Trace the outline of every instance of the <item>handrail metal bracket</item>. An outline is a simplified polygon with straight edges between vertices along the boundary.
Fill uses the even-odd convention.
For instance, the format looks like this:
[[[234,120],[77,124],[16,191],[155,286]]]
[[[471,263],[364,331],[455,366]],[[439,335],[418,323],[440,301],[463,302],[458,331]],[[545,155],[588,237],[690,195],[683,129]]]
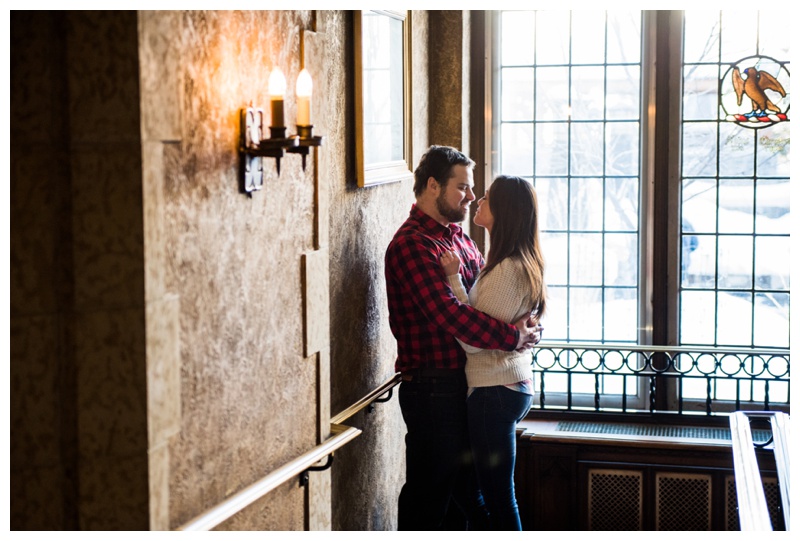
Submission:
[[[332,418],[331,422],[335,424],[339,424],[344,422],[352,417],[365,408],[369,414],[375,409],[373,403],[378,402],[387,402],[392,398],[393,388],[401,382],[401,374],[398,372],[380,386]]]
[[[332,465],[334,457],[333,452],[327,456],[327,460],[325,464],[320,466],[310,466],[300,474],[299,479],[299,485],[303,487],[307,486],[309,479],[309,471],[323,471],[329,469]]]
[[[389,390],[385,397],[379,398],[377,398],[373,401],[376,403],[385,403],[389,401],[390,401],[393,396],[393,389],[389,389]]]

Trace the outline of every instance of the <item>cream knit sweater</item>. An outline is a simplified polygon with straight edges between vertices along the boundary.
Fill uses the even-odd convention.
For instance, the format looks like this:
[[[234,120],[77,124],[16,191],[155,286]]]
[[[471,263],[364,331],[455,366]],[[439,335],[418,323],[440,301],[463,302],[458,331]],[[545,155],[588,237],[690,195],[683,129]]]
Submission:
[[[531,312],[533,305],[531,298],[531,287],[521,263],[517,259],[505,258],[485,278],[482,273],[468,295],[459,273],[447,277],[455,296],[463,303],[466,303],[494,318],[512,324]],[[510,384],[532,378],[531,355],[529,351],[523,352],[480,349],[458,341],[467,354],[466,374],[468,387],[481,387]]]

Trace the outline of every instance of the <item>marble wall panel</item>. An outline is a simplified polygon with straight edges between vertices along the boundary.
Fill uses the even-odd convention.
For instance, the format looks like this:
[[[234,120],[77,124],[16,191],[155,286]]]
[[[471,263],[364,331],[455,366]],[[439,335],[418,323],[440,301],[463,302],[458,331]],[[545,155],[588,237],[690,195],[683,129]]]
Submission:
[[[181,382],[179,316],[179,299],[175,296],[148,303],[146,308],[147,410],[148,448],[165,445],[180,429],[181,415]]]
[[[139,150],[120,149],[107,146],[101,150],[74,151],[72,155],[73,231],[74,242],[73,249],[75,276],[75,309],[79,311],[96,309],[100,307],[121,307],[140,306],[144,305],[144,262],[141,169],[141,154]]]
[[[98,456],[83,460],[80,469],[80,499],[79,530],[125,531],[149,529],[148,512],[148,484],[146,476],[141,474],[148,471],[148,456],[144,453],[134,456]]]
[[[10,66],[11,83],[8,88],[11,100],[11,141],[12,147],[36,143],[50,145],[51,150],[63,143],[67,122],[65,113],[67,102],[65,71],[66,51],[64,44],[66,29],[66,20],[60,12],[43,12],[17,10],[12,15],[9,27],[11,47]]]
[[[10,527],[14,530],[63,529],[69,522],[68,515],[72,506],[64,505],[75,487],[65,473],[73,471],[72,455],[63,447],[73,441],[75,431],[74,406],[64,400],[70,398],[69,385],[75,381],[59,360],[64,348],[64,327],[57,315],[18,316],[11,319],[11,326],[9,387],[11,395],[10,427]]]
[[[55,463],[50,465],[33,469],[13,470],[10,479],[10,498],[12,502],[9,509],[9,525],[11,531],[29,531],[44,530],[55,531],[67,529],[66,525],[72,522],[65,511],[64,501],[65,493],[69,493],[65,481],[63,464]]]
[[[301,531],[307,529],[306,522],[305,489],[298,484],[295,480],[291,480],[276,488],[255,503],[215,529],[217,531]]]
[[[170,528],[169,455],[170,443],[180,431],[181,413],[180,305],[178,296],[170,292],[168,282],[168,240],[166,236],[165,189],[165,152],[174,146],[163,141],[180,139],[180,86],[177,54],[179,50],[171,36],[180,16],[176,13],[165,13],[163,17],[153,16],[148,12],[139,12],[142,121],[142,188],[143,192],[147,382],[147,412],[149,471],[149,523],[152,530],[166,530]],[[153,61],[159,58],[164,62]]]
[[[153,302],[162,300],[169,292],[167,281],[167,253],[169,248],[166,241],[165,230],[167,217],[164,211],[164,186],[165,176],[164,161],[165,145],[159,141],[142,142],[142,186],[144,257],[144,274],[145,302]]]
[[[144,328],[144,310],[140,308],[115,311],[98,311],[75,315],[75,355],[78,362],[78,430],[82,460],[93,460],[97,457],[130,456],[145,455],[147,449],[146,384]]]
[[[437,10],[429,12],[430,38],[427,57],[430,71],[430,83],[428,91],[430,102],[438,104],[429,111],[429,131],[430,143],[452,146],[470,156],[470,35],[471,29],[470,14],[469,10]],[[471,220],[467,219],[461,225],[468,236],[474,233]]]
[[[396,355],[396,343],[389,327],[383,265],[383,255],[395,231],[407,216],[413,197],[412,181],[378,187],[386,196],[368,192],[334,195],[333,207],[339,210],[337,224],[331,226],[331,313],[336,315],[331,319],[331,412],[335,415],[393,375]],[[358,418],[349,422],[365,431],[337,456],[336,466],[332,472],[334,492],[333,502],[334,526],[335,530],[396,529],[396,499],[404,478],[404,443],[405,427],[397,409],[396,397],[390,403],[377,405],[375,423],[366,428]],[[347,234],[346,231],[369,231],[368,235]],[[395,205],[389,209],[389,200]]]
[[[61,431],[59,427],[61,420],[60,385],[61,381],[58,358],[59,346],[59,321],[55,315],[29,317],[18,317],[11,320],[11,366],[9,383],[14,405],[10,412],[11,438],[11,468],[15,470],[54,464],[59,462]]]
[[[466,119],[462,94],[468,85],[469,71],[464,69],[464,63],[468,56],[464,54],[465,41],[464,28],[464,19],[469,17],[468,12],[460,10],[439,10],[430,12],[430,40],[428,57],[430,74],[429,99],[438,105],[430,109],[430,143],[452,146],[468,153],[469,149],[463,147],[470,142],[463,139],[463,129]]]
[[[327,250],[318,250],[303,254],[304,312],[304,347],[305,355],[308,356],[327,348],[329,337],[329,275]]]
[[[28,314],[55,313],[71,299],[71,254],[68,248],[70,243],[68,150],[66,146],[66,90],[63,41],[66,28],[58,16],[48,12],[15,11],[10,28],[12,53],[10,57],[11,79],[9,87],[12,106],[10,110],[11,153],[10,158],[10,196],[9,205],[11,224],[10,246],[11,314]]]
[[[73,146],[91,146],[101,143],[111,143],[119,145],[138,144],[140,139],[138,36],[136,11],[103,10],[99,11],[77,11],[61,12],[67,21],[67,61],[68,66],[70,141]]]
[[[51,152],[48,144],[29,143],[23,139],[16,140],[10,162],[11,175],[10,194],[10,218],[12,226],[10,238],[10,308],[13,315],[52,314],[64,309],[71,296],[71,253],[69,249],[71,236],[69,168],[62,165],[68,162],[66,150]],[[61,165],[53,170],[48,170],[45,164],[51,160]]]
[[[309,15],[303,12],[185,12],[171,23],[178,47],[181,115],[181,141],[165,146],[163,184],[163,242],[166,263],[165,290],[179,300],[179,320],[181,412],[180,434],[171,439],[169,451],[169,486],[170,528],[178,526],[316,445],[317,405],[317,368],[313,357],[303,356],[303,324],[302,255],[313,247],[314,189],[310,168],[303,173],[298,156],[285,156],[278,177],[273,160],[268,160],[264,191],[249,197],[238,192],[238,163],[239,109],[253,100],[266,105],[266,85],[270,67],[279,62],[290,83],[290,93],[299,68],[299,27]],[[245,529],[303,529],[303,491],[294,486],[292,492],[269,497],[275,507],[267,516],[247,509],[233,523]],[[143,117],[148,118],[168,98],[151,94],[143,99]],[[287,99],[287,118],[293,118],[294,99]],[[151,66],[146,69],[158,73],[163,66]],[[143,18],[161,17],[161,12]]]
[[[331,201],[330,223],[331,323],[331,412],[335,415],[393,375],[396,355],[396,344],[389,328],[383,265],[385,250],[394,233],[407,216],[414,200],[412,179],[367,189],[354,189],[354,166],[349,160],[331,167],[328,177]],[[360,415],[352,420],[353,425],[365,431],[337,455],[332,474],[333,530],[396,530],[396,502],[404,477],[404,426],[395,399],[388,403],[378,405],[368,421]],[[427,57],[428,17],[426,12],[411,12],[412,48],[413,157],[415,165],[428,145],[428,72]],[[352,101],[347,101],[348,109],[329,107],[326,119],[333,135],[328,151],[349,154],[352,135]],[[349,72],[329,68],[331,85],[339,85],[349,97]],[[352,22],[346,13],[334,31],[342,42],[347,42]]]
[[[332,478],[331,469],[317,472],[310,472],[307,488],[307,499],[308,503],[307,520],[308,524],[307,529],[311,531],[332,531]]]
[[[170,530],[169,513],[169,441],[155,446],[151,446],[148,452],[149,496],[149,529],[156,531]]]
[[[180,33],[176,34],[173,30],[178,26],[181,16],[180,12],[162,11],[156,12],[142,11],[138,12],[139,30],[139,73],[141,89],[140,100],[142,104],[141,111],[142,140],[146,142],[157,141],[179,141],[181,137],[181,91],[182,83],[181,58]]]
[[[405,478],[405,426],[402,419],[395,389],[393,399],[386,403],[376,404],[373,412],[363,411],[349,420],[349,424],[361,428],[363,433],[336,455],[336,466],[332,473],[335,490],[333,502],[335,530],[373,531],[391,531],[397,529],[397,499]]]
[[[412,25],[412,103],[414,111],[412,141],[412,149],[414,153],[413,165],[415,166],[424,151],[434,139],[429,136],[429,60],[428,56],[429,42],[429,16],[427,11],[412,11]]]
[[[148,498],[143,219],[137,21],[136,12],[120,11],[66,11],[66,47],[72,211],[72,258],[74,273],[74,357],[77,369],[76,400],[78,414],[79,492],[78,517],[80,529],[146,529],[148,525]]]
[[[78,409],[80,528],[85,529],[148,529],[147,433],[144,328],[144,309],[130,309],[115,311],[99,311],[76,315],[75,356],[78,362]]]
[[[9,388],[10,452],[9,514],[11,530],[64,529],[76,527],[75,481],[76,457],[75,380],[70,347],[70,311],[72,295],[70,188],[65,110],[67,102],[64,39],[66,28],[58,12],[13,11],[11,15],[10,34],[11,55],[10,92],[12,106],[10,110],[11,155],[10,160],[10,348]]]

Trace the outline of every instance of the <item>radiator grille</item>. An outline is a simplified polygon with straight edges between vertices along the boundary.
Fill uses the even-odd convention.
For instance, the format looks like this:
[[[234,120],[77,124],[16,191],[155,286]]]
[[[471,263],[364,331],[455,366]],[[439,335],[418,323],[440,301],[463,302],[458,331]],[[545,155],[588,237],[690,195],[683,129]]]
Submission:
[[[656,473],[656,530],[685,531],[711,530],[711,476],[698,474],[664,473]]]
[[[762,479],[771,522],[774,530],[781,530],[785,529],[783,518],[780,505],[781,500],[779,487],[777,479]]]
[[[726,493],[725,520],[726,530],[731,531],[739,531],[740,529],[738,514],[738,506],[736,490],[735,479],[733,475],[726,476]]]
[[[766,499],[771,522],[774,530],[780,530],[785,529],[783,518],[780,505],[781,503],[779,486],[776,478],[762,478],[763,487]],[[726,529],[732,531],[736,531],[740,530],[735,478],[732,474],[726,477],[726,494],[725,521]]]
[[[589,530],[618,531],[637,531],[642,529],[642,497],[643,485],[641,472],[621,470],[589,470]]]
[[[641,424],[596,422],[559,421],[556,430],[560,432],[569,432],[620,435],[649,436],[698,439],[731,440],[730,428],[678,426]],[[771,430],[752,430],[753,441],[757,443],[767,442],[771,436]]]

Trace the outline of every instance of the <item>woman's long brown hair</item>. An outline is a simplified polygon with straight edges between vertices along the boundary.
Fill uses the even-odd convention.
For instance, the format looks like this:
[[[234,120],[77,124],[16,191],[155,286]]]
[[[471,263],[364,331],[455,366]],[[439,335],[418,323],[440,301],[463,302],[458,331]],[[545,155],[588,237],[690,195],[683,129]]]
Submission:
[[[531,182],[516,176],[500,175],[493,182],[490,188],[489,206],[494,220],[490,235],[490,246],[486,264],[481,274],[485,276],[503,260],[508,257],[513,257],[521,263],[531,284],[532,300],[537,320],[545,312],[546,296],[544,281],[544,260],[540,247],[538,221],[538,200]]]

